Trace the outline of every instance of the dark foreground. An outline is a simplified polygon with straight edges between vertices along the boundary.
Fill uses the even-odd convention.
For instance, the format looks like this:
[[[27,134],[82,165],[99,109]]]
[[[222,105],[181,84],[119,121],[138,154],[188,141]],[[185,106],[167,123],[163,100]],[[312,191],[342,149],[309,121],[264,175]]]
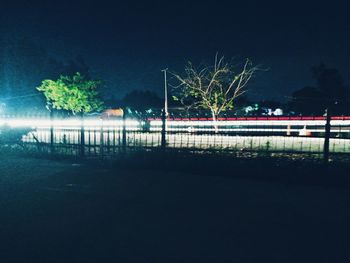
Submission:
[[[327,170],[319,164],[300,162],[280,163],[276,161],[239,161],[230,159],[162,157],[152,158],[136,156],[114,162],[93,162],[78,163],[71,161],[56,161],[12,155],[1,155],[0,166],[0,262],[298,262],[350,262],[350,184],[347,175],[348,167],[334,165]]]

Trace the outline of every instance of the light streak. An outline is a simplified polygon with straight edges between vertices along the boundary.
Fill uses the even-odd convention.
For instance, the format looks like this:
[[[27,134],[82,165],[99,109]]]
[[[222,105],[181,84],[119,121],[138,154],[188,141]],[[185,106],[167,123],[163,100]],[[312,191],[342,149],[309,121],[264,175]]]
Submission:
[[[196,132],[214,131],[214,123],[218,126],[220,131],[228,132],[232,131],[241,132],[239,131],[256,132],[286,132],[287,130],[291,132],[297,132],[304,128],[308,131],[313,132],[324,132],[325,120],[317,119],[309,119],[305,117],[303,120],[283,120],[278,120],[272,119],[264,120],[256,118],[253,120],[224,120],[215,122],[207,120],[167,120],[167,131]],[[78,130],[83,126],[85,130],[112,129],[119,130],[123,128],[123,120],[103,120],[96,118],[87,118],[82,121],[78,118],[56,119],[52,120],[45,118],[0,118],[0,126],[8,126],[12,128],[48,129],[52,126],[55,129],[67,129]],[[331,119],[332,132],[350,133],[350,119]],[[142,130],[145,122],[133,119],[125,119],[125,125],[127,130]],[[162,128],[162,120],[151,120],[149,127],[150,131],[160,131]]]
[[[56,129],[63,129],[67,128],[72,129],[80,129],[82,125],[86,128],[114,127],[119,127],[119,128],[123,127],[123,120],[111,120],[91,119],[87,119],[83,120],[75,118],[69,119],[56,119],[52,121],[49,119],[20,118],[0,118],[0,126],[8,126],[12,128],[22,128],[29,127],[34,129],[37,128],[49,128],[52,126]],[[126,127],[134,129],[141,126],[141,122],[136,120],[126,119]]]

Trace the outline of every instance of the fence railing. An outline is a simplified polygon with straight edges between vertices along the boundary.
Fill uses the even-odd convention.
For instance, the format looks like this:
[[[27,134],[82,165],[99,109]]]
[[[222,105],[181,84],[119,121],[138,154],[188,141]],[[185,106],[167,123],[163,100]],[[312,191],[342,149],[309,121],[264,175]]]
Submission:
[[[322,155],[328,160],[328,154],[350,154],[350,117],[336,117],[328,118],[328,123],[326,117],[305,117],[239,118],[221,119],[214,123],[210,120],[200,118],[168,119],[164,118],[157,118],[140,120],[127,118],[102,120],[97,118],[73,118],[65,119],[0,117],[0,129],[5,126],[15,129],[26,128],[30,127],[30,131],[23,135],[22,141],[27,149],[38,150],[59,154],[98,156],[112,155],[130,151],[135,151],[155,149],[238,152],[313,153]],[[218,125],[218,129],[214,129],[214,125]]]

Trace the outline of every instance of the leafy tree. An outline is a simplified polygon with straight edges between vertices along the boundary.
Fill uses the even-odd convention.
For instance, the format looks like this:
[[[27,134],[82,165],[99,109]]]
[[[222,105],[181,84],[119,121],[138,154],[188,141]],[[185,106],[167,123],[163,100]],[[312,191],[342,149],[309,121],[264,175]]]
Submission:
[[[73,114],[80,113],[86,113],[94,111],[98,111],[102,109],[103,103],[98,96],[97,88],[102,82],[95,80],[88,80],[83,77],[80,73],[76,73],[75,75],[71,76],[62,76],[56,80],[43,80],[41,86],[37,87],[37,90],[43,92],[45,96],[47,101],[47,105],[51,108],[72,111]]]
[[[217,131],[217,126],[216,122],[219,115],[224,111],[233,109],[237,98],[246,92],[246,88],[248,83],[258,68],[253,66],[251,61],[247,59],[240,67],[224,61],[224,57],[219,58],[216,54],[214,65],[210,66],[205,65],[197,69],[190,61],[186,67],[184,76],[174,73],[173,74],[179,82],[179,86],[175,86],[174,92],[179,95],[173,97],[179,100],[185,105],[191,108],[197,108],[210,110],[216,131]]]

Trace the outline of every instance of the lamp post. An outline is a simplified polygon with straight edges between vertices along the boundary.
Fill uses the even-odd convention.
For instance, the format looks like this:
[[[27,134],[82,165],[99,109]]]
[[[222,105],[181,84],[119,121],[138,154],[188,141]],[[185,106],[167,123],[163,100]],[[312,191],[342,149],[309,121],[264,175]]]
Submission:
[[[328,107],[325,111],[326,122],[325,127],[325,132],[324,149],[324,163],[327,164],[328,164],[329,160],[329,148],[331,132],[331,116],[330,107]]]
[[[164,72],[164,109],[166,117],[168,116],[168,105],[167,90],[167,69],[168,71],[167,67],[166,69],[160,71]]]
[[[164,151],[166,147],[166,133],[167,125],[168,109],[167,90],[167,70],[169,69],[165,69],[161,71],[164,72],[164,108],[162,112],[162,123],[161,142],[161,147]]]

